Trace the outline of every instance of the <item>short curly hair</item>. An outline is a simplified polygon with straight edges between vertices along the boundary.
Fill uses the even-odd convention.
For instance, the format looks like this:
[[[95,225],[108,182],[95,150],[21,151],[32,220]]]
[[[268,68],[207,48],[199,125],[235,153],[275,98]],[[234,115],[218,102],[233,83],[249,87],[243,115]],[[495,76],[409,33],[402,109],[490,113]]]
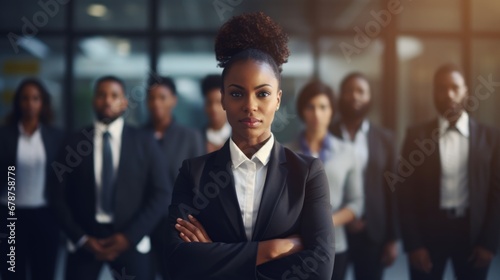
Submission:
[[[248,13],[233,17],[222,26],[217,35],[215,43],[215,52],[219,67],[224,68],[222,76],[224,78],[225,74],[232,64],[238,61],[251,59],[268,63],[273,69],[279,80],[282,69],[282,65],[287,62],[290,52],[287,45],[288,41],[288,36],[278,24],[262,12]]]

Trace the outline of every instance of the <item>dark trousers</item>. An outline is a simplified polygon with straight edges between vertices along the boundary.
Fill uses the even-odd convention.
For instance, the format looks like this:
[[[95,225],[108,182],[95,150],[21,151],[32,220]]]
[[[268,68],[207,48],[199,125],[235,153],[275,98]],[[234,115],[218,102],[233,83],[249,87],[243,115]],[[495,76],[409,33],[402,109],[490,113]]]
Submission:
[[[385,244],[382,242],[375,242],[369,237],[366,230],[361,232],[353,234],[352,233],[348,234],[349,254],[349,262],[353,264],[355,279],[360,280],[381,280],[383,276],[384,267],[381,261],[383,250]]]
[[[348,253],[346,252],[341,252],[343,253],[339,253],[335,254],[334,265],[332,280],[341,280],[345,279],[345,277],[347,269],[348,261]]]
[[[451,260],[455,277],[454,279],[461,280],[485,280],[488,272],[488,268],[484,268],[478,269],[473,267],[473,263],[468,261],[473,251],[473,247],[471,244],[469,234],[469,221],[468,216],[457,218],[450,217],[443,211],[441,211],[431,218],[438,219],[436,224],[440,225],[436,230],[432,237],[426,238],[426,248],[429,252],[432,264],[432,269],[430,273],[425,273],[417,270],[410,266],[410,276],[412,280],[442,280],[447,261]]]
[[[8,213],[8,209],[2,206],[0,216],[0,264],[2,279],[7,280],[13,279],[20,280],[32,279],[35,280],[54,280],[55,266],[57,256],[59,241],[59,231],[53,215],[50,209],[46,207],[36,208],[31,209],[21,208],[15,209],[15,216],[18,220],[14,221],[16,229],[12,230],[6,226],[12,221],[7,221]],[[11,254],[10,246],[15,246],[15,273],[8,270],[11,266],[6,262],[12,258],[6,254]],[[9,237],[15,234],[15,239]]]
[[[125,279],[148,280],[153,279],[153,271],[151,263],[151,256],[149,252],[145,254],[138,252],[134,245],[115,260],[111,262],[105,262],[97,260],[93,254],[83,248],[79,248],[74,252],[69,252],[68,254],[66,266],[66,280],[87,280],[98,279],[99,274],[103,265],[107,263],[110,267],[113,279]],[[111,225],[102,225],[97,227],[95,237],[101,238],[105,238],[110,236],[114,233]]]

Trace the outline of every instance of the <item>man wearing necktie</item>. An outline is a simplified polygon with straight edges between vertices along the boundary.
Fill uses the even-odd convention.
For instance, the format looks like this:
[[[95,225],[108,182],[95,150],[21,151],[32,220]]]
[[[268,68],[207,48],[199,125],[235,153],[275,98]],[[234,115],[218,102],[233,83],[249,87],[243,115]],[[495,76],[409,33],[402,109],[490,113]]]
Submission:
[[[459,69],[452,65],[445,65],[438,69],[434,77],[434,102],[439,115],[439,119],[408,129],[402,152],[402,159],[399,170],[409,171],[406,177],[397,179],[401,182],[396,189],[399,204],[400,218],[404,248],[408,255],[411,279],[442,279],[447,260],[451,260],[456,279],[486,279],[490,263],[497,249],[500,232],[500,156],[500,140],[498,131],[475,121],[465,109],[468,96],[464,79]]]
[[[52,197],[52,202],[62,227],[70,240],[68,257],[66,263],[66,279],[97,279],[103,263],[109,264],[113,274],[134,276],[138,279],[152,279],[149,235],[167,209],[171,196],[171,185],[165,172],[166,164],[152,135],[124,124],[123,114],[128,106],[123,82],[116,77],[108,76],[99,79],[95,84],[93,102],[96,119],[93,126],[84,128],[71,137],[57,159],[52,165],[54,171]]]

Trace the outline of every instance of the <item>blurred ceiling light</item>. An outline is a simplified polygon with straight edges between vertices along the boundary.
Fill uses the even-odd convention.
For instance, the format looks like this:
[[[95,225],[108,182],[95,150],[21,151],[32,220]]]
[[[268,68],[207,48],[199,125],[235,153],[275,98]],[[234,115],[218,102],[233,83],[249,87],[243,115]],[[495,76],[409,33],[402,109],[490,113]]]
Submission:
[[[108,11],[106,6],[101,4],[90,4],[87,9],[87,13],[91,16],[96,17],[103,17],[107,14],[107,10]]]
[[[414,37],[406,36],[402,36],[397,39],[397,49],[398,57],[402,60],[408,60],[418,56],[423,52],[423,46],[422,42],[418,39]]]
[[[42,59],[46,58],[49,52],[49,47],[44,43],[35,37],[30,37],[22,36],[17,42],[17,44],[30,53],[35,56],[41,59]]]

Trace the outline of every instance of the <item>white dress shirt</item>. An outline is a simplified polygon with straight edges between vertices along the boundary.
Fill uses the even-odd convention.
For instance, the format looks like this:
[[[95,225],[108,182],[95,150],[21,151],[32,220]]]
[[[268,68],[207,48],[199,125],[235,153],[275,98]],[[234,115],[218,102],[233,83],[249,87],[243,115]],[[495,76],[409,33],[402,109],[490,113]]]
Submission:
[[[94,167],[96,187],[96,221],[100,223],[113,223],[113,217],[112,213],[107,213],[102,209],[101,202],[102,159],[103,155],[102,153],[103,145],[103,133],[108,130],[110,134],[110,140],[112,155],[112,159],[114,171],[114,175],[116,176],[118,169],[120,158],[121,145],[124,122],[123,118],[120,117],[108,125],[101,122],[96,121],[94,125],[95,129],[94,140]]]
[[[230,150],[235,187],[247,239],[252,240],[253,230],[256,222],[268,169],[268,163],[270,159],[271,153],[274,143],[274,137],[271,133],[270,139],[249,159],[230,138]]]
[[[31,136],[27,133],[21,123],[18,124],[19,133],[16,156],[16,198],[15,203],[17,207],[24,208],[44,207],[47,203],[45,197],[46,161],[46,153],[42,138],[40,125]],[[5,193],[1,200],[3,204],[7,205],[7,193]]]
[[[101,188],[102,161],[103,133],[107,130],[110,134],[110,140],[114,172],[115,178],[117,174],[120,160],[120,155],[123,129],[124,125],[124,121],[122,117],[120,117],[108,125],[97,121],[94,124],[95,131],[94,136],[94,167],[96,187],[96,214],[95,218],[98,223],[113,223],[113,217],[112,213],[107,213],[103,211],[101,204],[101,196],[100,192]],[[149,236],[145,235],[136,246],[136,250],[141,253],[149,253],[151,246]],[[84,235],[76,244],[72,244],[68,239],[68,248],[69,252],[75,252],[77,248],[83,246],[88,239],[88,235]]]
[[[360,128],[356,133],[354,139],[352,140],[349,133],[346,128],[344,124],[341,124],[340,129],[341,127],[341,132],[343,140],[350,142],[353,146],[355,155],[360,167],[362,172],[364,172],[367,166],[369,157],[368,138],[369,127],[370,125],[368,121],[364,120]]]
[[[356,159],[354,148],[350,142],[344,141],[328,133],[327,138],[328,143],[327,148],[323,147],[325,156],[323,164],[327,176],[330,192],[330,202],[332,209],[332,214],[344,208],[347,208],[352,211],[356,218],[360,218],[363,214],[364,208],[364,194],[362,184],[362,175],[359,164]],[[344,226],[335,226],[334,231],[335,249],[336,253],[340,253],[345,252],[348,248],[347,239]],[[305,153],[301,148],[299,140],[286,145],[293,151],[299,153]],[[310,154],[318,158],[319,154]]]
[[[207,128],[206,133],[207,141],[212,144],[218,146],[222,146],[227,140],[230,136],[232,130],[230,125],[227,121],[222,128],[218,130],[215,130],[211,128]]]
[[[469,115],[464,111],[456,123],[456,129],[448,129],[449,125],[448,121],[441,117],[439,119],[439,129],[440,133],[439,142],[439,147],[441,163],[441,188],[440,205],[442,209],[464,209],[468,207],[469,192],[468,187],[468,168],[469,146]]]

